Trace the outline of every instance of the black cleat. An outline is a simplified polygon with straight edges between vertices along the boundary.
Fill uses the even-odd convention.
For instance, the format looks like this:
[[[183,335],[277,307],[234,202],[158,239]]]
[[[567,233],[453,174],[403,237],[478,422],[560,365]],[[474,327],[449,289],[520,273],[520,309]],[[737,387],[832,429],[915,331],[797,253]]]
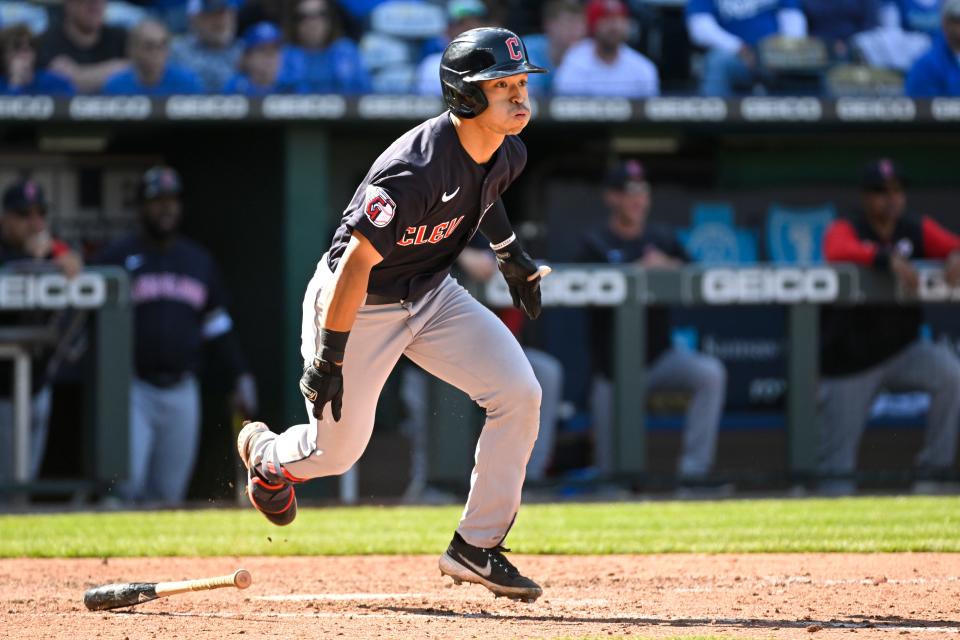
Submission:
[[[290,481],[278,474],[269,478],[249,464],[249,457],[256,439],[263,433],[270,430],[263,422],[250,422],[244,426],[238,436],[237,445],[240,458],[248,470],[247,494],[252,505],[272,523],[279,526],[289,525],[295,518],[297,513],[297,503],[294,489]]]
[[[440,558],[439,567],[442,575],[450,576],[456,584],[470,582],[482,585],[492,592],[496,597],[502,596],[531,603],[543,594],[541,587],[531,580],[521,575],[502,553],[510,550],[498,545],[492,548],[481,548],[470,545],[456,532],[447,550]]]

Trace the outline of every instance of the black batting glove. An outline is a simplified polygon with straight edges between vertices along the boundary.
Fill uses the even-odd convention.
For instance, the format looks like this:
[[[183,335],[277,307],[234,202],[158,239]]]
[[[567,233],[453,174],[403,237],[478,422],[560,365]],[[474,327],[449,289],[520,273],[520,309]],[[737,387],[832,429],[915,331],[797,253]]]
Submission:
[[[315,357],[311,365],[305,369],[299,383],[300,389],[305,398],[313,404],[312,414],[317,420],[321,420],[324,407],[329,402],[334,420],[338,422],[341,417],[343,390],[342,365],[334,364]]]
[[[505,247],[495,250],[498,266],[508,286],[514,306],[522,310],[531,319],[535,319],[541,314],[541,302],[540,279],[537,266],[531,258],[522,248],[519,241],[515,240]]]

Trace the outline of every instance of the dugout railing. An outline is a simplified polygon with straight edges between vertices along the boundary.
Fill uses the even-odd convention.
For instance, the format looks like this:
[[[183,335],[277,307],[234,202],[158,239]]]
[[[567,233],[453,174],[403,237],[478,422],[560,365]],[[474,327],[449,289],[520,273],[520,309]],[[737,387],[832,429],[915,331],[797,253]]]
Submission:
[[[920,264],[920,286],[915,294],[902,290],[889,275],[851,266],[814,266],[688,267],[678,270],[650,270],[629,266],[555,264],[553,274],[542,283],[544,307],[576,307],[607,306],[614,309],[615,354],[614,411],[615,475],[617,479],[639,478],[647,469],[644,395],[636,392],[645,382],[646,314],[652,306],[778,305],[786,308],[787,383],[785,416],[788,446],[787,472],[793,481],[802,481],[815,476],[818,435],[815,408],[819,360],[819,312],[822,305],[858,305],[868,303],[960,303],[960,289],[947,286],[938,265]],[[438,381],[433,385],[428,457],[431,481],[454,485],[461,483],[475,443],[475,432],[462,424],[472,409],[470,399]],[[503,279],[497,277],[485,286],[472,292],[491,307],[506,307],[512,303]]]
[[[8,392],[13,404],[13,423],[2,428],[12,428],[13,464],[12,482],[0,483],[0,494],[28,495],[41,494],[71,494],[78,498],[101,490],[127,477],[129,462],[129,391],[132,372],[132,317],[127,273],[119,267],[89,267],[72,279],[56,271],[37,272],[14,268],[0,269],[0,313],[11,323],[0,329],[0,357],[13,362],[12,389]],[[74,349],[78,340],[87,342],[86,353],[78,364],[83,391],[85,415],[76,417],[73,428],[83,430],[85,436],[80,454],[83,458],[82,477],[57,480],[37,480],[30,477],[31,428],[31,397],[36,390],[31,388],[32,353],[38,348],[53,354],[42,362],[56,369],[66,364],[66,352]],[[23,319],[33,324],[22,324]]]

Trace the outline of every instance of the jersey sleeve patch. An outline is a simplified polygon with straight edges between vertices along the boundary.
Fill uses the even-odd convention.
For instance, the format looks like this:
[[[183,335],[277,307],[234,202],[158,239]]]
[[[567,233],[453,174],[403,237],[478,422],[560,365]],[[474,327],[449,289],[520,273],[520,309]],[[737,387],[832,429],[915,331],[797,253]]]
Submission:
[[[396,211],[396,204],[383,188],[373,185],[369,185],[366,190],[366,194],[364,208],[364,212],[369,220],[375,227],[382,228],[386,227],[394,218]]]

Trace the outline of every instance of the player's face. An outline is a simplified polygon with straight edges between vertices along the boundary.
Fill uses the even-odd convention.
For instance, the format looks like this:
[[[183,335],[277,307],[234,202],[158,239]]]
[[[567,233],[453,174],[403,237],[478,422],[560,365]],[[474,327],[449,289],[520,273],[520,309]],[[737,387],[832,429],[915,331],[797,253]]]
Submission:
[[[106,0],[68,0],[64,5],[64,9],[65,19],[82,32],[87,33],[95,32],[100,29],[103,23],[106,9]]]
[[[630,184],[625,190],[608,190],[607,195],[607,201],[614,214],[620,222],[628,226],[635,226],[645,223],[650,208],[651,200],[649,186],[645,183]]]
[[[331,7],[323,0],[304,0],[297,5],[296,14],[296,27],[299,44],[308,48],[319,48],[324,46],[330,38],[331,32]]]
[[[891,182],[886,189],[863,191],[863,207],[867,217],[882,222],[894,220],[902,216],[906,206],[906,197],[902,185]]]
[[[488,106],[476,119],[477,123],[494,132],[501,135],[513,135],[519,133],[530,120],[531,110],[527,87],[528,79],[526,72],[516,75],[481,82],[480,87],[484,92],[488,102]]]
[[[254,47],[246,53],[244,63],[247,72],[254,83],[263,86],[272,86],[276,81],[280,70],[281,58],[279,46],[272,44],[265,44]]]
[[[13,247],[23,248],[29,237],[43,231],[46,227],[45,211],[39,206],[34,205],[22,211],[10,212],[5,213],[0,220],[2,224],[2,232],[5,242]]]
[[[200,12],[192,18],[192,24],[197,36],[202,43],[215,47],[225,47],[233,40],[236,34],[236,26],[237,16],[234,10],[227,8],[221,8],[216,10]]]
[[[629,33],[630,25],[628,17],[614,15],[601,18],[596,22],[594,37],[597,43],[606,48],[614,49],[626,41]]]
[[[142,209],[143,221],[149,232],[153,235],[161,238],[170,236],[179,226],[181,215],[181,204],[178,196],[170,194],[146,200],[143,204]]]

